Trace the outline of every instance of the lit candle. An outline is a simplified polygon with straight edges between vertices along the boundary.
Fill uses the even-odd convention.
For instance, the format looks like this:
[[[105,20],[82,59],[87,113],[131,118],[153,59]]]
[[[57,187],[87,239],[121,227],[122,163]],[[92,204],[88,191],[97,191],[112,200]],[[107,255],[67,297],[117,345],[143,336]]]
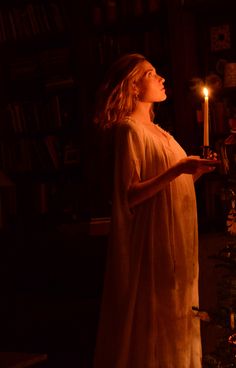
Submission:
[[[203,89],[204,97],[204,136],[203,145],[205,146],[209,146],[209,111],[208,90],[205,86]]]

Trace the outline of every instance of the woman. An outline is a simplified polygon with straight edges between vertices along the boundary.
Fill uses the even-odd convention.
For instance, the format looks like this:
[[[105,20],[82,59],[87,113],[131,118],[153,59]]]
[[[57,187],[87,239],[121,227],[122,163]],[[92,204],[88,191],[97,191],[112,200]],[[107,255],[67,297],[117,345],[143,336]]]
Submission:
[[[199,320],[193,315],[192,306],[198,306],[198,250],[197,217],[194,184],[194,180],[202,174],[213,170],[216,162],[195,157],[188,157],[172,136],[153,122],[153,103],[164,101],[166,97],[163,78],[157,74],[155,68],[141,54],[129,54],[122,57],[111,67],[100,90],[95,121],[114,135],[114,168],[111,235],[107,258],[107,265],[101,314],[94,363],[94,368],[201,368],[201,344]]]

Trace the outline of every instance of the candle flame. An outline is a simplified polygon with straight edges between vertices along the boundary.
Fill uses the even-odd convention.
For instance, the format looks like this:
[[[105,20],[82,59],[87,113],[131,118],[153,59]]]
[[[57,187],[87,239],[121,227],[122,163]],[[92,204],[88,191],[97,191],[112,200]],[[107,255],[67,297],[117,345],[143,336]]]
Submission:
[[[203,89],[203,93],[205,97],[208,97],[208,90],[205,86]]]

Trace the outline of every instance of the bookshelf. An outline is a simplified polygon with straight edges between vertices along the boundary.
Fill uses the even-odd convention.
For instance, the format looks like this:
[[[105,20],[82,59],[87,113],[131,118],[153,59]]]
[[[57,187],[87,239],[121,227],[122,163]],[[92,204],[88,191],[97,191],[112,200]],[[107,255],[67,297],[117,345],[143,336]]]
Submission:
[[[13,221],[23,217],[27,219],[43,215],[50,215],[55,216],[56,212],[65,215],[71,205],[67,191],[71,189],[74,179],[78,187],[81,155],[79,142],[80,136],[78,98],[78,79],[76,73],[74,51],[70,33],[70,29],[63,2],[59,0],[14,0],[1,2],[0,9],[0,75],[1,81],[0,94],[1,98],[0,107],[0,168],[13,184],[14,199],[14,207],[11,211]]]
[[[102,284],[109,226],[110,205],[101,178],[101,164],[97,137],[92,128],[92,108],[96,90],[109,64],[118,56],[126,52],[140,52],[145,54],[165,77],[170,99],[158,110],[158,116],[168,129],[173,130],[171,87],[171,69],[169,53],[168,28],[166,21],[165,0],[118,0],[87,1],[82,7],[80,1],[70,0],[3,0],[0,6],[0,168],[9,179],[8,186],[0,189],[4,196],[4,202],[0,202],[4,216],[0,217],[0,236],[2,245],[1,269],[4,295],[8,305],[14,298],[14,311],[2,305],[5,323],[3,328],[6,347],[34,347],[48,348],[50,352],[55,348],[78,348],[82,357],[93,349]],[[4,230],[11,224],[16,225],[12,231]],[[8,204],[5,195],[5,190],[9,191]],[[10,332],[14,320],[12,337]]]

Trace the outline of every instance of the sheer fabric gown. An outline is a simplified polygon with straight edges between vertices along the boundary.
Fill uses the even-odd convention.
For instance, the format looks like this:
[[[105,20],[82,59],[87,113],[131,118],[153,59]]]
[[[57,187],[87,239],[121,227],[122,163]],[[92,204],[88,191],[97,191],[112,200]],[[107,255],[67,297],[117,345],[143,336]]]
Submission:
[[[127,201],[127,191],[131,183],[138,177],[141,181],[159,174],[187,155],[172,136],[156,125],[144,125],[127,118],[127,120],[117,125],[115,131],[114,189],[112,223],[107,258],[107,263],[94,363],[94,368],[201,368],[201,344],[199,320],[193,315],[192,306],[198,306],[198,241],[195,191],[192,175],[183,174],[174,180],[156,195],[130,210]]]

